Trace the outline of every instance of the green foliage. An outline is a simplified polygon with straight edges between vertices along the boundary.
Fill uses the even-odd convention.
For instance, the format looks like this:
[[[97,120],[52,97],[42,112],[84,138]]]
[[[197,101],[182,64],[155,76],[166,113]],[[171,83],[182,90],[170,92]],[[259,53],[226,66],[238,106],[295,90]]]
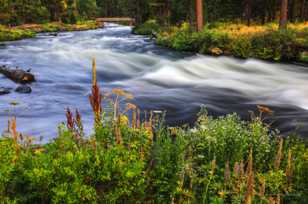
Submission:
[[[72,31],[76,31],[94,29],[101,27],[103,25],[101,25],[95,21],[86,21],[76,22],[76,24],[51,23],[38,24],[27,26],[29,25],[14,27],[15,28],[10,28],[3,26],[0,25],[0,42],[3,41],[9,41],[18,40],[26,38],[30,38],[35,37],[36,33],[43,32],[51,32]]]
[[[34,32],[20,29],[9,29],[0,25],[0,42],[3,41],[10,41],[17,40],[25,38],[30,38],[35,36],[35,34]]]
[[[251,41],[252,45],[252,51],[257,58],[275,60],[277,61],[282,60],[294,60],[299,58],[300,52],[299,48],[296,42],[296,34],[294,31],[290,30],[284,30],[280,31],[276,31],[268,32],[258,35],[254,36]]]
[[[156,42],[161,45],[181,51],[190,51],[213,55],[230,54],[237,57],[244,58],[253,57],[266,60],[285,61],[295,61],[300,60],[305,61],[305,56],[302,51],[306,45],[304,41],[308,38],[302,38],[304,30],[297,31],[293,28],[288,30],[273,30],[273,26],[269,28],[260,26],[248,27],[238,24],[231,24],[221,23],[211,24],[204,28],[203,32],[193,32],[191,28],[189,29],[189,24],[185,23],[180,27],[174,27],[159,34]]]
[[[303,141],[296,137],[285,138],[281,150],[279,148],[281,141],[275,132],[270,131],[267,125],[263,124],[260,118],[256,118],[250,122],[241,121],[239,117],[234,114],[212,119],[204,111],[199,118],[194,128],[173,128],[157,125],[157,130],[153,133],[146,128],[145,123],[139,128],[133,128],[125,123],[116,123],[104,116],[103,122],[96,125],[94,133],[88,138],[84,138],[71,129],[60,126],[58,137],[46,145],[36,145],[25,143],[22,139],[0,138],[0,200],[6,203],[133,203],[141,202],[168,203],[243,203],[248,185],[248,177],[249,150],[252,150],[252,167],[256,181],[253,186],[255,193],[254,202],[269,200],[270,197],[275,198],[279,195],[283,201],[307,202],[307,189],[308,149]],[[292,157],[288,160],[288,153],[291,149]],[[120,128],[120,132],[115,131],[116,126]],[[285,170],[290,167],[292,174]],[[263,192],[262,181],[266,186]],[[121,137],[120,143],[116,135]],[[276,165],[278,158],[280,165]]]
[[[235,39],[233,43],[232,44],[231,51],[234,56],[242,58],[248,58],[250,56],[251,48],[252,47],[250,39],[249,39],[245,37],[242,37]]]
[[[96,17],[98,8],[96,2],[96,0],[78,0],[77,2],[77,6],[78,12],[80,16],[80,18],[85,19],[91,19]]]
[[[72,24],[77,22],[79,20],[86,20],[94,18],[96,15],[97,9],[96,0],[32,0],[0,0],[0,24],[11,25],[18,25],[28,23],[44,23],[52,21],[59,21]]]
[[[133,32],[134,34],[143,35],[152,35],[159,32],[160,31],[160,27],[156,21],[154,20],[149,20],[147,21],[143,24],[139,25],[135,27],[134,26]]]

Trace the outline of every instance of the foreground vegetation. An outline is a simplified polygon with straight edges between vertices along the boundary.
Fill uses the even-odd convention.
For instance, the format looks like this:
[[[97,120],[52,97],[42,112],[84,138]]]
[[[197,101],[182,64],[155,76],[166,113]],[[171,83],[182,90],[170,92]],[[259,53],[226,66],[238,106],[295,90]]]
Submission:
[[[283,61],[307,61],[308,42],[308,22],[293,24],[289,24],[287,30],[279,30],[277,24],[273,23],[265,25],[246,26],[242,24],[224,23],[215,23],[207,25],[202,32],[195,32],[193,28],[187,23],[183,23],[180,27],[175,26],[173,27],[163,28],[157,24],[155,20],[151,20],[142,25],[135,28],[134,31],[136,34],[151,35],[155,34],[157,38],[156,42],[160,45],[166,46],[181,51],[197,52],[202,54],[219,55],[231,55],[242,58],[247,58],[252,57],[266,60]]]
[[[263,116],[272,112],[267,108],[259,106],[260,115],[252,117],[250,122],[241,121],[237,115],[233,114],[215,119],[207,115],[206,111],[202,110],[194,127],[171,128],[164,125],[161,114],[157,112],[145,112],[141,118],[139,109],[134,105],[128,102],[122,110],[119,106],[134,96],[122,90],[114,89],[111,94],[101,94],[94,73],[93,80],[92,93],[89,98],[95,117],[93,134],[88,137],[84,136],[81,116],[77,111],[75,115],[68,109],[66,114],[68,123],[59,126],[59,136],[45,145],[34,144],[32,138],[21,135],[16,129],[16,122],[14,118],[10,121],[7,136],[0,139],[0,198],[2,203],[214,203],[308,203],[308,179],[306,174],[308,169],[308,149],[303,140],[295,137],[280,137],[276,131],[271,131],[268,126],[262,122]],[[113,111],[106,113],[102,103],[111,105]]]
[[[41,24],[26,24],[19,26],[13,27],[1,26],[0,24],[0,42],[3,41],[9,41],[18,40],[26,38],[31,38],[36,36],[36,33],[47,32],[52,32],[73,31],[77,31],[95,29],[99,28],[103,26],[102,24],[95,21],[80,21],[82,22],[78,22],[75,24],[67,24],[56,22]]]

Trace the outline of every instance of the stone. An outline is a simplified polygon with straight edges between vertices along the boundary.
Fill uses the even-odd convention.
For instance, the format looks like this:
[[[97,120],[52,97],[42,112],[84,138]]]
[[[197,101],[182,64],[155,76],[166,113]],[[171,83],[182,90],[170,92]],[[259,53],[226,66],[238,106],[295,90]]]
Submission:
[[[0,87],[0,95],[5,95],[10,93],[11,91],[10,90],[12,89],[8,88]]]
[[[28,94],[32,92],[32,90],[30,86],[26,85],[22,85],[18,86],[15,90],[15,92],[26,94]]]

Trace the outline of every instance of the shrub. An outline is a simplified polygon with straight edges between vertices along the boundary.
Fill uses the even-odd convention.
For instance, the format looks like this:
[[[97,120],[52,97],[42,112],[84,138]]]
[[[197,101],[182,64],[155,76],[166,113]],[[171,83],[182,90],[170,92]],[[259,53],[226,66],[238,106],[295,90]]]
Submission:
[[[222,50],[228,50],[231,40],[228,34],[226,33],[222,33],[205,29],[200,35],[200,40],[199,40],[201,44],[201,48],[199,51],[200,53],[205,54],[212,54],[211,51],[211,49],[216,48],[218,48]]]
[[[246,58],[250,57],[251,48],[252,48],[251,42],[249,38],[244,37],[240,37],[238,38],[233,40],[231,47],[231,51],[234,56],[242,58]]]
[[[276,31],[268,32],[252,37],[251,43],[252,45],[252,50],[254,54],[257,58],[274,60],[278,61],[279,60],[294,60],[299,58],[300,51],[296,42],[296,33],[290,30],[285,30],[283,31]]]
[[[134,26],[133,33],[140,35],[152,35],[154,33],[158,33],[160,31],[160,27],[156,21],[154,20],[149,20],[144,23],[144,24],[136,26],[135,28]]]

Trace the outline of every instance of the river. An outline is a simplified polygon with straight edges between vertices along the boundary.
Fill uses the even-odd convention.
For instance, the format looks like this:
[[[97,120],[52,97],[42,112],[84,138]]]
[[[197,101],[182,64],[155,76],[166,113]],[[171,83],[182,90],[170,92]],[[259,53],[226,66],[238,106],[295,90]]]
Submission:
[[[201,105],[205,104],[210,114],[216,116],[236,112],[245,119],[249,119],[249,110],[256,111],[258,104],[269,106],[274,112],[273,116],[268,117],[268,121],[272,123],[273,127],[280,129],[282,133],[296,132],[305,137],[308,132],[308,67],[290,64],[272,63],[252,59],[243,60],[226,57],[213,57],[175,52],[155,45],[153,41],[148,38],[131,34],[131,27],[109,24],[104,28],[95,30],[76,32],[65,32],[55,36],[40,34],[36,38],[10,42],[0,45],[0,64],[21,67],[25,69],[31,68],[38,80],[31,85],[33,92],[29,94],[13,93],[0,96],[0,131],[7,127],[7,118],[12,115],[16,115],[18,130],[27,134],[44,137],[46,141],[56,136],[59,123],[65,120],[65,107],[78,108],[81,112],[86,131],[89,132],[92,126],[92,112],[88,101],[91,85],[91,58],[97,58],[97,73],[98,81],[103,91],[107,92],[114,88],[121,88],[130,92],[135,96],[134,102],[142,109],[149,110],[167,110],[166,120],[170,125],[190,123],[194,121]],[[0,75],[0,87],[9,87],[14,88],[18,85]]]

